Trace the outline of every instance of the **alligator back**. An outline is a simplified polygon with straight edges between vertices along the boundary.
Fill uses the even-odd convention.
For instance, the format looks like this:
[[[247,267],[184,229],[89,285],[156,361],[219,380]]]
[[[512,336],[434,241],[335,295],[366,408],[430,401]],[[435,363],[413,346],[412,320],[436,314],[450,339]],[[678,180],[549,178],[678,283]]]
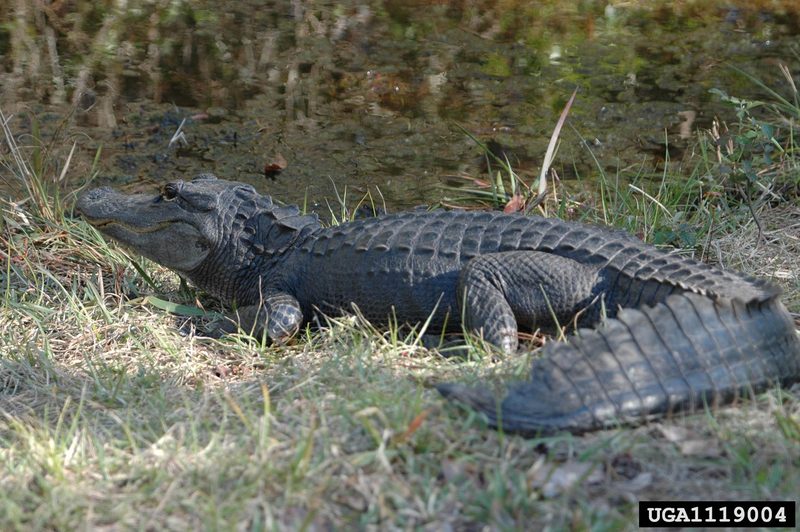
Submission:
[[[686,291],[745,303],[766,301],[777,297],[780,292],[774,285],[733,272],[727,272],[681,256],[668,254],[644,243],[625,232],[554,219],[510,214],[436,211],[428,213],[402,213],[349,223],[314,232],[300,244],[293,266],[296,280],[292,281],[301,301],[312,301],[328,313],[348,308],[353,302],[370,321],[383,322],[393,311],[401,321],[415,322],[427,319],[436,307],[434,325],[444,321],[447,312],[454,327],[460,327],[456,290],[458,275],[468,261],[480,255],[519,250],[542,251],[569,258],[603,272],[608,280],[606,303],[612,315],[617,307],[635,307],[663,302],[669,295]],[[304,310],[307,315],[314,311],[310,306]]]

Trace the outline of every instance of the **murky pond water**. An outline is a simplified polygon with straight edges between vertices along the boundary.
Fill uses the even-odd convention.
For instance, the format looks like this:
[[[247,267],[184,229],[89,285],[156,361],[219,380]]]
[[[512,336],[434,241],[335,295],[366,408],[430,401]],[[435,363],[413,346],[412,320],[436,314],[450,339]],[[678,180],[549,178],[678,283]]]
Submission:
[[[760,89],[730,66],[739,66],[774,87],[786,86],[777,64],[800,70],[800,9],[792,2],[770,4],[770,9],[710,1],[673,6],[668,2],[571,2],[492,0],[275,1],[91,0],[14,0],[0,4],[0,105],[23,145],[35,144],[31,134],[39,130],[45,146],[66,156],[74,141],[78,149],[67,176],[75,187],[86,180],[99,146],[97,182],[138,189],[202,171],[249,182],[290,202],[321,202],[346,186],[355,194],[378,189],[392,208],[432,202],[445,196],[441,186],[456,176],[484,176],[484,156],[461,127],[509,158],[524,178],[536,175],[557,117],[575,86],[580,88],[554,165],[562,178],[592,178],[601,167],[613,173],[657,168],[661,159],[679,160],[695,129],[707,127],[715,115],[732,121],[734,112],[709,91],[714,87],[742,97],[758,97]],[[13,188],[2,168],[5,192]]]

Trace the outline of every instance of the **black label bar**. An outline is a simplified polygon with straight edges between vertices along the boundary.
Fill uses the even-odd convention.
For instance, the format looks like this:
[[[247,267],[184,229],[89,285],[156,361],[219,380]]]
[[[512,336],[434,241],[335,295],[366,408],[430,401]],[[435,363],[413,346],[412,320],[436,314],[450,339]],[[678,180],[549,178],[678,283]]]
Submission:
[[[796,527],[796,502],[791,501],[639,501],[639,527],[646,527]]]

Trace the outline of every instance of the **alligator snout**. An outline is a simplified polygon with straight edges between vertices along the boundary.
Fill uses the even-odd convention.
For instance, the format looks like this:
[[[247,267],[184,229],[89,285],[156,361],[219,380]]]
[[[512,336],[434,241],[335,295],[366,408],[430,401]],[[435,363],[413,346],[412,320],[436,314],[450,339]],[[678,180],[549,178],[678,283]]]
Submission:
[[[158,210],[153,208],[153,195],[139,194],[127,195],[119,192],[110,187],[97,187],[89,190],[80,195],[75,205],[76,212],[93,225],[110,221],[117,222],[136,227],[151,225],[173,217],[169,212],[169,208]]]
[[[115,192],[109,187],[98,187],[86,191],[79,196],[75,206],[78,213],[82,215],[91,217],[91,216],[99,214],[95,212],[97,209],[97,205],[103,202],[105,197],[106,198]]]

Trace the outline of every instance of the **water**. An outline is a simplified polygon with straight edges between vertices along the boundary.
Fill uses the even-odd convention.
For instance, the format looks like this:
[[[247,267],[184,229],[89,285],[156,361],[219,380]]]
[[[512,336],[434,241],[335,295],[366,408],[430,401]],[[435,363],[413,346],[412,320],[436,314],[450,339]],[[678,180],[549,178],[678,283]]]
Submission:
[[[555,167],[563,180],[579,177],[589,181],[602,169],[612,173],[657,172],[668,160],[677,168],[697,129],[708,128],[714,116],[734,121],[734,112],[709,91],[715,87],[743,97],[759,97],[759,89],[729,66],[751,71],[771,87],[786,88],[778,63],[800,72],[800,10],[790,1],[772,11],[720,3],[647,9],[596,1],[565,3],[541,1],[379,1],[373,2],[285,1],[155,1],[136,0],[53,2],[44,13],[19,0],[0,7],[4,30],[0,28],[0,103],[24,145],[33,145],[36,127],[51,153],[65,155],[75,141],[77,150],[67,177],[74,188],[86,181],[99,146],[97,183],[139,190],[202,171],[248,182],[287,201],[323,205],[347,188],[352,198],[369,191],[395,208],[439,201],[451,194],[442,185],[464,182],[463,177],[486,177],[485,156],[461,127],[508,158],[525,180],[534,180],[559,113],[575,87],[580,91],[563,134]],[[14,193],[6,174],[5,191]]]

